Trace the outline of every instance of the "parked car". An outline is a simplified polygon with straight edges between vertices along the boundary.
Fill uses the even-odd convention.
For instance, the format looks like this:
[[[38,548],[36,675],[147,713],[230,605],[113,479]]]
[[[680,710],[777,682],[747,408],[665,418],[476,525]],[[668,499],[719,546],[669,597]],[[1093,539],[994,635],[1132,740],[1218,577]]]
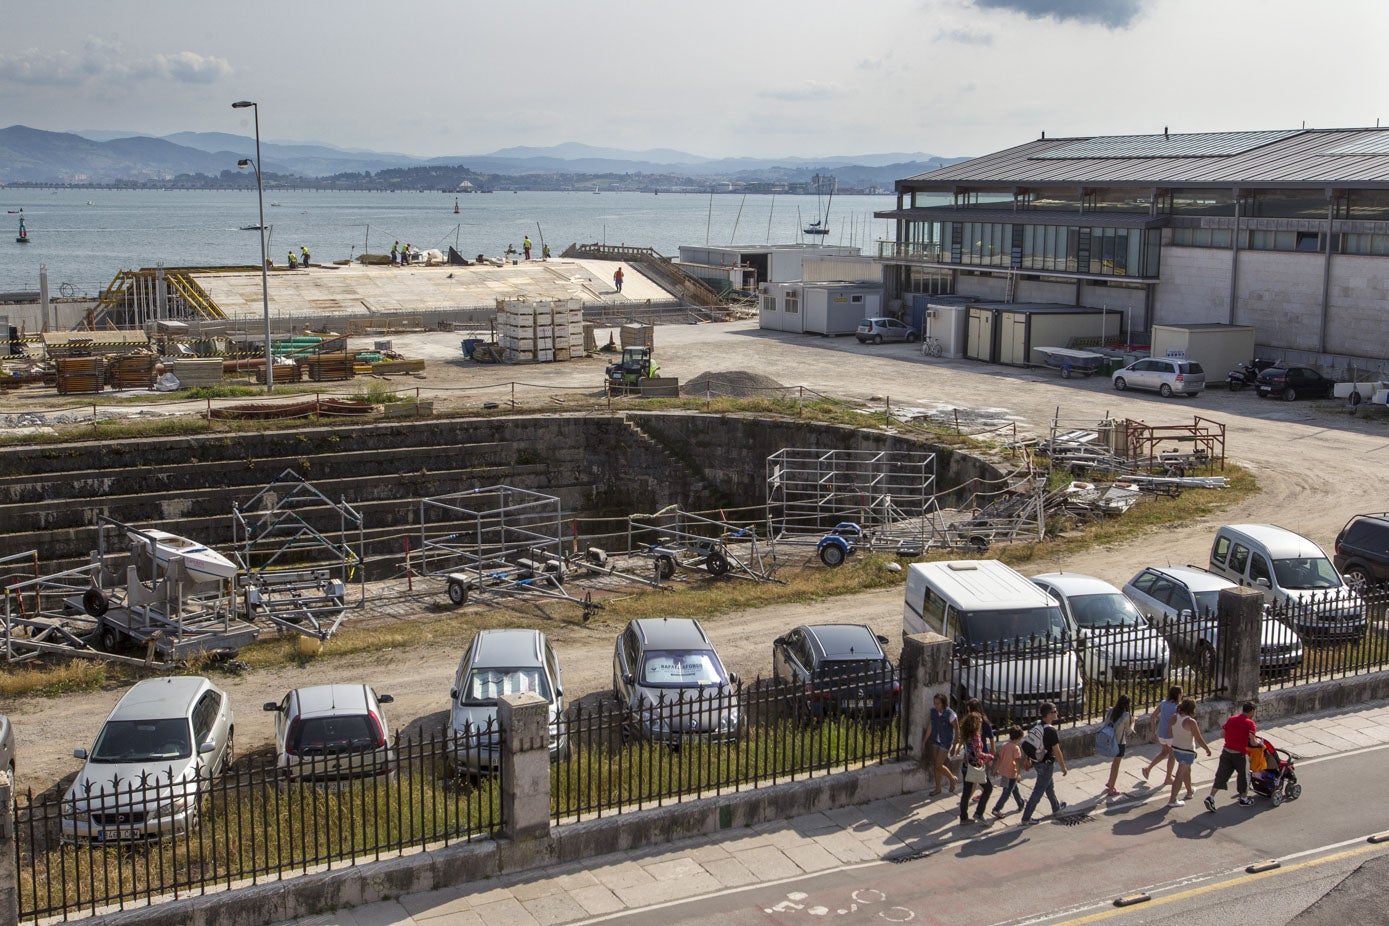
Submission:
[[[893,318],[881,317],[869,317],[860,321],[854,334],[860,343],[872,342],[878,344],[888,341],[913,343],[919,339],[920,333],[917,329]]]
[[[1292,401],[1302,398],[1332,398],[1335,382],[1322,376],[1314,369],[1303,367],[1272,367],[1259,373],[1255,387],[1259,398],[1279,397],[1286,401]]]
[[[183,676],[141,680],[121,698],[103,725],[90,751],[76,748],[73,756],[87,760],[65,795],[61,823],[64,838],[105,842],[145,840],[184,833],[196,825],[200,798],[213,777],[228,768],[233,754],[234,718],[227,694],[203,676]]]
[[[1275,614],[1308,642],[1358,641],[1364,638],[1368,629],[1363,598],[1347,586],[1330,560],[1316,543],[1292,531],[1268,524],[1224,525],[1218,529],[1209,558],[1209,570],[1242,586],[1259,589]]]
[[[1137,389],[1156,391],[1165,398],[1174,395],[1191,396],[1199,394],[1205,388],[1205,373],[1200,363],[1193,360],[1166,358],[1145,358],[1118,370],[1112,376],[1112,384],[1116,390]]]
[[[800,626],[773,641],[773,675],[779,681],[798,686],[804,694],[803,703],[809,716],[820,718],[832,713],[889,717],[896,711],[900,698],[900,688],[893,664],[882,649],[888,640],[862,624],[820,624]]]
[[[1214,671],[1219,640],[1217,618],[1219,591],[1237,586],[1229,580],[1193,566],[1165,566],[1142,569],[1123,588],[1124,594],[1147,616],[1154,619],[1171,647],[1191,654],[1202,670]],[[1265,610],[1260,643],[1260,669],[1271,672],[1296,668],[1303,660],[1303,645],[1296,633]]]
[[[275,713],[277,767],[290,778],[326,782],[342,781],[361,778],[387,778],[395,773],[396,759],[382,705],[394,701],[390,694],[378,695],[366,684],[329,684],[290,690],[279,703],[269,701],[262,706],[265,711]]]
[[[616,641],[613,665],[613,693],[626,715],[627,729],[641,737],[673,745],[692,735],[730,741],[738,736],[740,715],[736,676],[726,671],[713,645],[698,621],[684,617],[631,620]]]
[[[11,787],[14,787],[15,763],[15,746],[13,728],[9,718],[4,714],[0,714],[0,769],[9,773]]]
[[[548,703],[550,757],[555,762],[567,752],[567,738],[558,721],[564,710],[564,690],[559,664],[548,638],[540,631],[521,629],[484,629],[476,634],[461,659],[451,691],[450,729],[458,739],[453,755],[453,764],[468,771],[487,772],[496,769],[501,761],[501,747],[497,721],[498,699],[505,695],[532,693]]]
[[[1050,573],[1033,577],[1032,582],[1048,592],[1059,604],[1080,649],[1082,666],[1087,678],[1102,681],[1112,681],[1122,678],[1137,678],[1161,681],[1166,677],[1170,664],[1170,647],[1137,608],[1120,590],[1100,579],[1079,574]]]
[[[1389,513],[1356,515],[1345,524],[1338,534],[1334,546],[1333,563],[1350,587],[1358,589],[1383,585],[1389,581]]]

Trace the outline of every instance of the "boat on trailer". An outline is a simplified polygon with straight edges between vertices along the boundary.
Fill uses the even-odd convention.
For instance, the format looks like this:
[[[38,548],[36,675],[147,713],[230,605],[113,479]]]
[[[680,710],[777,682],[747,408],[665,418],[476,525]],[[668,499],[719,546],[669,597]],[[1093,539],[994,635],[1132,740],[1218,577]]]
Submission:
[[[145,544],[156,563],[165,568],[172,557],[183,557],[185,571],[196,581],[205,582],[234,578],[238,570],[234,563],[205,545],[181,536],[157,529],[142,530],[130,529],[127,535],[134,548]]]

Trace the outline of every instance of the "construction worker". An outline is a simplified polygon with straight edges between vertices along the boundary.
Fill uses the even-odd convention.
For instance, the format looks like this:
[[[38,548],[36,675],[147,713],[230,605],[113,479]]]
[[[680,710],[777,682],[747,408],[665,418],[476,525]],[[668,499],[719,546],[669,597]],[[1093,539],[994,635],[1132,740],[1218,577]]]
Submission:
[[[620,293],[622,290],[624,275],[622,268],[620,266],[614,271],[613,280],[616,291]]]
[[[526,235],[523,240],[524,259],[528,261],[531,259],[531,254],[532,244],[531,239]]]
[[[402,253],[402,265],[409,265],[411,261],[411,255],[412,245],[407,242],[404,247]]]
[[[550,259],[551,255],[551,251],[550,246],[547,244],[542,247],[542,260],[546,260]]]
[[[303,268],[307,269],[310,263],[310,253],[306,246],[301,246],[301,258],[300,262]]]
[[[391,264],[394,266],[398,266],[400,262],[399,246],[399,242],[398,240],[393,243],[390,253],[391,257]]]
[[[287,264],[290,270],[296,269],[297,265],[296,253],[291,249],[288,253]]]

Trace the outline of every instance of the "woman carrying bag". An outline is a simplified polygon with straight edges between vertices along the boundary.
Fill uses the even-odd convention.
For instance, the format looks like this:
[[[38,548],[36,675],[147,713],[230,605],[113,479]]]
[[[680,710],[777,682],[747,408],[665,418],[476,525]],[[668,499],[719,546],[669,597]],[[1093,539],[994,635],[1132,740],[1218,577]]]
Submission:
[[[982,738],[983,724],[983,714],[971,712],[961,721],[960,730],[963,786],[960,807],[960,824],[965,825],[970,822],[969,809],[970,801],[976,786],[980,788],[979,804],[973,818],[975,822],[984,822],[983,812],[993,788],[988,769],[994,758],[993,754],[986,751]]]

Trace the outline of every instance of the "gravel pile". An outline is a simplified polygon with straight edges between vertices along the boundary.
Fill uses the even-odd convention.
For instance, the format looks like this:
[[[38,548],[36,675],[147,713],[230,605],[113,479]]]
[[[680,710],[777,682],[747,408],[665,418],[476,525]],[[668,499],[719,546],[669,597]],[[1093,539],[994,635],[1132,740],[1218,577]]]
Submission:
[[[776,399],[792,396],[798,391],[793,387],[786,387],[770,377],[749,371],[734,370],[718,372],[704,372],[681,385],[680,391],[682,395],[696,397],[710,395],[715,397]]]

